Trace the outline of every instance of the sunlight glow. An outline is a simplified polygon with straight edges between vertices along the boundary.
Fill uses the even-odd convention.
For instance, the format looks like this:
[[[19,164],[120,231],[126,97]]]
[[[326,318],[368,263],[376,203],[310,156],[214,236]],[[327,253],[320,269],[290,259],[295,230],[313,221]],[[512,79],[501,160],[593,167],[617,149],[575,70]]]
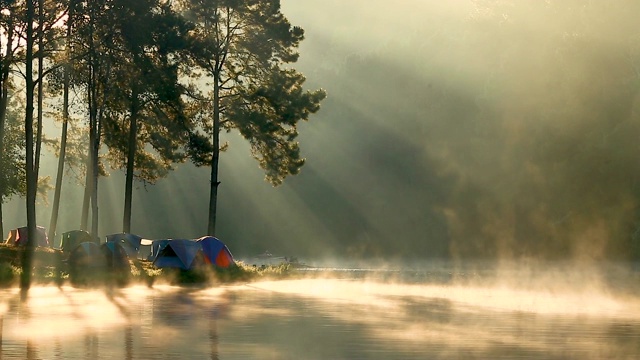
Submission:
[[[603,293],[589,291],[585,292],[552,292],[524,290],[503,287],[451,286],[394,284],[325,279],[327,280],[296,280],[261,282],[246,288],[311,297],[333,302],[342,302],[346,304],[365,305],[382,308],[395,308],[401,304],[394,300],[403,297],[411,297],[434,300],[447,300],[460,311],[467,312],[503,311],[553,315],[574,315],[640,318],[640,304],[636,301],[628,302]]]
[[[451,348],[462,354],[466,352],[491,351],[498,344],[505,347],[524,348],[542,352],[552,351],[547,333],[554,330],[544,328],[547,321],[552,324],[560,319],[572,319],[605,324],[613,319],[625,320],[640,319],[640,304],[637,300],[619,299],[605,293],[595,292],[553,292],[521,290],[503,287],[415,285],[323,279],[309,280],[268,281],[237,288],[242,291],[263,291],[298,296],[332,304],[333,311],[324,314],[342,323],[363,325],[369,336],[385,341],[399,341],[407,347],[416,346],[418,350],[429,343],[444,349]],[[595,343],[572,337],[566,340],[580,343],[580,348],[592,351],[617,351]],[[235,319],[242,320],[241,313],[250,309],[243,308]],[[464,355],[450,355],[464,358]]]
[[[92,329],[121,327],[127,323],[126,316],[103,292],[94,290],[80,290],[71,288],[35,287],[30,290],[28,302],[19,305],[23,307],[21,319],[19,318],[20,326],[5,328],[4,335],[21,339],[70,338],[83,336]]]

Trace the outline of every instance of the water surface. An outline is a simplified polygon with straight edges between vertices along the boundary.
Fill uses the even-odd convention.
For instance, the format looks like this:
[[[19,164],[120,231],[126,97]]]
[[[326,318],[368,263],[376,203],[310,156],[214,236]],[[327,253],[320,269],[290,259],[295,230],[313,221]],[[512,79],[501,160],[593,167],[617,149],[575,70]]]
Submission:
[[[122,289],[90,289],[36,287],[31,290],[27,301],[21,301],[17,289],[0,290],[0,359],[499,359],[640,359],[640,298],[632,291],[592,286],[531,288],[494,283],[454,282],[445,273],[435,277],[425,273],[393,279],[387,275],[363,276],[363,271],[340,271],[329,277],[259,282],[201,289],[158,286],[151,288],[138,286]]]

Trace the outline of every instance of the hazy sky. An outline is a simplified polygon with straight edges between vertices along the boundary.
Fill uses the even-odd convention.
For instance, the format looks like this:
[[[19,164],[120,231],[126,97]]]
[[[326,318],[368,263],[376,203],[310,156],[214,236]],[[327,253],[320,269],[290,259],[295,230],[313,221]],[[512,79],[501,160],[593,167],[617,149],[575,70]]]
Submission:
[[[479,256],[600,258],[640,255],[637,229],[640,119],[638,115],[640,75],[640,32],[634,15],[640,10],[634,1],[472,1],[284,0],[281,8],[290,21],[306,30],[296,68],[307,76],[307,89],[324,88],[328,94],[319,113],[300,126],[302,154],[308,159],[301,173],[275,188],[266,183],[245,142],[234,134],[226,135],[231,147],[221,160],[218,236],[238,255],[246,256],[268,250],[276,254],[309,257],[330,255],[410,258]],[[154,186],[139,188],[134,195],[132,231],[150,238],[199,237],[206,231],[209,171],[186,165]],[[100,181],[100,233],[107,234],[121,231],[124,174],[115,171],[109,179]],[[60,232],[77,228],[81,196],[67,192],[72,186],[62,189],[69,202],[63,206]],[[23,225],[18,217],[6,214],[5,229]],[[46,206],[39,207],[39,224],[48,225],[50,215]]]

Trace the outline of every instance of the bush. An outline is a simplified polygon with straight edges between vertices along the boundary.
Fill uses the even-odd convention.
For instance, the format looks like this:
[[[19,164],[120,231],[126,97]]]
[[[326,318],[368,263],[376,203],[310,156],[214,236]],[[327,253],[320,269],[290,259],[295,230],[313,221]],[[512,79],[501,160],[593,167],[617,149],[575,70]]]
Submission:
[[[5,262],[0,262],[0,286],[6,287],[14,284],[17,278],[18,270],[13,266],[9,263]]]

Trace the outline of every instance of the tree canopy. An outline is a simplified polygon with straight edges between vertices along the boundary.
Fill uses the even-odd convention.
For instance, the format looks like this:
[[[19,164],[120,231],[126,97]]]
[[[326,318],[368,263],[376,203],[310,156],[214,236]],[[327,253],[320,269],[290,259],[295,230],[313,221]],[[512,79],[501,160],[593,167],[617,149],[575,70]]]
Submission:
[[[219,134],[221,130],[231,131],[236,130],[250,143],[252,153],[266,173],[266,180],[277,186],[289,175],[297,174],[304,163],[297,140],[297,125],[300,120],[307,120],[310,114],[319,110],[319,103],[327,96],[323,90],[303,91],[304,76],[287,65],[298,60],[297,48],[305,36],[301,27],[292,26],[280,10],[280,2],[276,0],[224,1],[209,0],[180,1],[177,7],[194,26],[189,33],[191,48],[187,75],[191,75],[194,92],[191,109],[193,118],[198,120],[190,139],[190,155],[195,164],[211,166],[211,183],[208,234],[215,235],[217,189],[220,183],[218,175],[218,161],[221,148]],[[195,86],[196,81],[207,86]]]

